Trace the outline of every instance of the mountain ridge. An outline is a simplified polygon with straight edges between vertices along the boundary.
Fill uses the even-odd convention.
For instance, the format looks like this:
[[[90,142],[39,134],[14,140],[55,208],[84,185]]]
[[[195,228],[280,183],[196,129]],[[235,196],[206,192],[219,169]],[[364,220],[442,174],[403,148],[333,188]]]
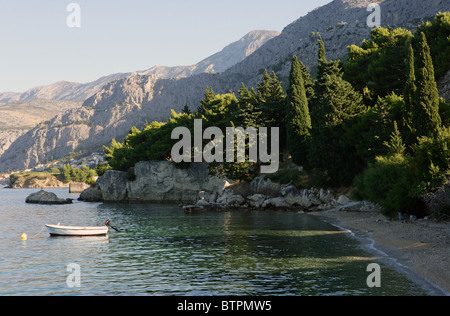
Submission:
[[[65,81],[59,81],[53,84],[34,87],[22,93],[8,92],[0,93],[0,102],[15,102],[33,99],[59,100],[68,101],[84,101],[99,91],[107,84],[130,76],[134,74],[149,75],[155,75],[162,79],[177,78],[185,78],[194,75],[204,73],[221,73],[246,57],[250,55],[269,40],[279,35],[281,33],[276,31],[254,30],[245,35],[237,41],[226,46],[223,50],[205,58],[196,64],[188,66],[155,66],[146,70],[123,73],[117,73],[103,76],[91,82],[85,83],[81,83]]]

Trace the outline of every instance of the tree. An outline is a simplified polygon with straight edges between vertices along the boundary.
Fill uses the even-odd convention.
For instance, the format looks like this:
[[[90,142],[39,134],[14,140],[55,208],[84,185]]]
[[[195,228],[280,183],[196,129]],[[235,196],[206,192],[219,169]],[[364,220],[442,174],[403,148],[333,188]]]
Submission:
[[[257,94],[259,105],[263,112],[263,121],[265,127],[279,127],[282,131],[284,128],[285,106],[285,95],[283,91],[282,85],[273,71],[273,77],[270,77],[266,70],[263,76],[261,81],[258,85],[257,90]]]
[[[192,113],[187,103],[186,103],[182,111],[183,114],[192,114]]]
[[[326,62],[326,55],[324,43],[322,38],[320,34],[319,37],[319,42],[318,40],[319,46],[318,56],[319,66],[321,65],[319,64]]]
[[[421,39],[419,43],[417,63],[416,88],[414,101],[412,107],[412,122],[416,138],[423,136],[430,137],[434,137],[438,135],[441,127],[441,119],[439,113],[439,95],[435,78],[434,69],[429,47],[424,33],[422,31],[421,35]]]
[[[264,127],[263,119],[262,115],[263,111],[258,101],[257,95],[253,88],[250,91],[242,82],[242,87],[239,91],[239,110],[236,116],[237,125],[245,128],[252,127],[258,128],[260,127]]]
[[[407,74],[406,83],[404,91],[404,95],[405,111],[402,124],[402,129],[406,137],[408,143],[411,144],[415,141],[413,140],[412,121],[412,113],[413,105],[415,101],[416,88],[415,81],[416,79],[415,74],[415,70],[414,53],[412,45],[410,43],[409,47],[408,56],[406,61],[407,63]]]
[[[209,102],[213,100],[215,97],[216,96],[212,88],[212,87],[207,86],[204,96],[204,98],[205,99],[201,100],[200,105],[197,111],[200,115],[203,114],[204,114],[205,108]]]
[[[309,102],[313,96],[314,94],[314,88],[310,73],[309,72],[307,68],[303,63],[302,61],[299,61],[300,68],[304,83],[306,95]]]
[[[312,127],[304,81],[300,64],[296,55],[293,58],[289,81],[289,88],[287,92],[286,113],[286,132],[287,148],[291,155],[294,162],[299,165],[304,165],[307,161],[307,155],[308,147],[311,135],[310,131]]]
[[[361,168],[361,163],[355,153],[354,148],[348,148],[343,142],[343,137],[345,130],[345,125],[351,124],[355,118],[366,111],[361,94],[354,90],[350,84],[342,78],[343,74],[338,61],[327,61],[325,55],[323,48],[323,41],[319,37],[319,67],[318,78],[315,84],[315,93],[311,103],[312,135],[312,141],[309,152],[308,158],[310,167],[328,171],[332,185],[338,185],[347,184],[351,182],[355,173]]]
[[[405,145],[403,143],[402,137],[400,132],[398,129],[397,122],[394,122],[394,131],[391,136],[390,142],[384,142],[384,144],[389,150],[389,154],[394,155],[403,155],[406,149]]]

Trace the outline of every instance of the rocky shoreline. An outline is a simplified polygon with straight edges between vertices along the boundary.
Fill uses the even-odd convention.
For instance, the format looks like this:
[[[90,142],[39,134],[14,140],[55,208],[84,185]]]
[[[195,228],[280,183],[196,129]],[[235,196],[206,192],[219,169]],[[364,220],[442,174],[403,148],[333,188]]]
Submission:
[[[334,209],[326,211],[309,213],[319,217],[323,220],[351,232],[357,237],[370,241],[377,253],[389,259],[413,280],[420,284],[434,296],[450,296],[450,291],[450,239],[450,222],[438,222],[431,220],[410,220],[402,222],[397,220],[391,220],[382,215],[379,210],[357,210]]]
[[[326,210],[341,207],[349,209],[374,209],[374,205],[368,202],[353,202],[343,195],[338,196],[330,190],[320,189],[298,189],[290,184],[283,185],[272,181],[265,176],[258,177],[250,183],[231,182],[208,174],[207,164],[193,164],[187,169],[179,169],[172,163],[164,161],[150,161],[137,163],[130,177],[130,172],[107,171],[102,177],[98,178],[96,188],[89,188],[80,195],[80,200],[88,202],[123,203],[166,203],[197,206],[216,204],[223,208],[231,209],[235,208],[244,209],[266,209],[316,211]]]

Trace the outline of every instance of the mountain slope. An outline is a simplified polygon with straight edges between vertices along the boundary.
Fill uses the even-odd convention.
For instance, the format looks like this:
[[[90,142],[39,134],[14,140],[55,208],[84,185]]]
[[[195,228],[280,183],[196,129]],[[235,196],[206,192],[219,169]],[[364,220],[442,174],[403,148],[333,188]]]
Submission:
[[[338,58],[346,55],[348,45],[361,43],[364,38],[368,38],[371,30],[366,24],[368,14],[366,6],[373,1],[365,0],[336,0],[331,3],[315,10],[304,17],[287,26],[280,35],[270,40],[243,61],[220,74],[202,74],[180,79],[160,79],[153,75],[148,76],[136,73],[131,76],[106,85],[101,91],[87,100],[81,109],[72,110],[55,118],[44,126],[37,127],[17,140],[0,159],[0,170],[25,168],[52,157],[59,158],[73,151],[88,150],[99,150],[103,144],[109,144],[112,138],[123,139],[132,126],[142,127],[146,121],[164,120],[169,117],[171,108],[180,111],[187,102],[193,109],[197,107],[207,86],[212,86],[217,94],[231,90],[237,91],[243,82],[248,86],[255,85],[266,67],[276,70],[280,76],[286,76],[289,68],[292,55],[296,54],[310,68],[315,66],[317,58],[317,39],[314,32],[320,32],[324,40],[329,58]],[[450,0],[387,0],[381,3],[382,26],[404,27],[413,28],[423,19],[432,18],[437,12],[450,10]]]

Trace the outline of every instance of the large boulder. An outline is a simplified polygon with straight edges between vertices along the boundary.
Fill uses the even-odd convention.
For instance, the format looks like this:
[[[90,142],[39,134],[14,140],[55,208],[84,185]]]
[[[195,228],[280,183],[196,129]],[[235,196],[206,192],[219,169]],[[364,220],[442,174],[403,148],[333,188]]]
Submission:
[[[278,196],[281,188],[281,184],[273,182],[271,180],[266,178],[266,176],[259,176],[252,181],[250,185],[253,192],[259,194],[264,194],[270,196]]]
[[[103,176],[98,178],[96,185],[101,192],[105,202],[127,202],[127,185],[128,181],[127,179],[128,175],[126,172],[114,171],[107,171]]]
[[[88,188],[81,193],[79,199],[78,198],[79,201],[90,202],[103,202],[103,196],[101,190],[98,188]]]
[[[33,204],[40,204],[55,205],[72,204],[73,199],[63,199],[59,198],[56,194],[42,190],[41,191],[34,193],[30,195],[26,198],[26,203]]]
[[[214,197],[222,195],[225,187],[229,185],[227,181],[214,176],[209,175],[207,164],[193,164],[187,169],[178,169],[175,164],[167,161],[151,161],[137,163],[134,168],[134,175],[131,179],[129,173],[116,171],[108,171],[101,177],[97,181],[97,186],[101,191],[103,198],[105,202],[144,202],[185,203],[195,203],[199,197],[199,192],[204,191],[204,196],[208,195],[212,201]]]
[[[291,206],[290,204],[286,202],[285,198],[281,197],[277,197],[277,198],[266,199],[262,206],[262,208],[288,208]]]
[[[245,203],[245,198],[238,194],[233,193],[231,190],[229,190],[224,192],[224,194],[218,198],[217,202],[221,204],[225,204],[225,205],[234,207],[241,206]]]
[[[261,208],[263,205],[267,197],[265,196],[267,195],[260,194],[256,194],[247,197],[247,202],[249,206],[256,208]]]

